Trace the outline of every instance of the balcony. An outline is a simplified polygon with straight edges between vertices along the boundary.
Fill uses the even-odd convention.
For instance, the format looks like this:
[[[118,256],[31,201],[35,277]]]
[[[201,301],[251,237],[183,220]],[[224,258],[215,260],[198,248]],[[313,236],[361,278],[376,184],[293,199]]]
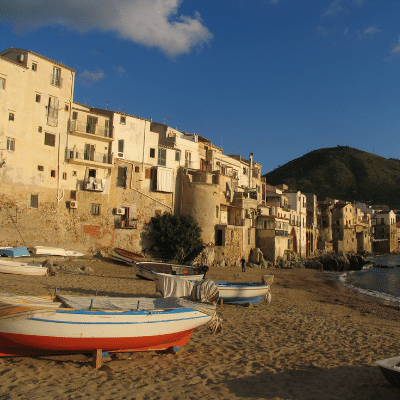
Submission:
[[[104,191],[105,186],[106,182],[106,179],[97,179],[93,177],[89,177],[88,180],[83,182],[82,187],[83,190],[100,192]]]
[[[61,77],[55,74],[51,74],[50,77],[50,81],[51,85],[61,88],[62,86],[63,81]]]
[[[112,166],[112,157],[107,153],[89,152],[75,147],[67,150],[67,156],[69,163],[81,165],[97,167],[110,169]]]
[[[114,140],[108,127],[97,125],[88,125],[86,121],[71,120],[70,123],[70,128],[69,130],[71,134],[82,137],[87,138],[99,140],[107,142],[110,142]]]

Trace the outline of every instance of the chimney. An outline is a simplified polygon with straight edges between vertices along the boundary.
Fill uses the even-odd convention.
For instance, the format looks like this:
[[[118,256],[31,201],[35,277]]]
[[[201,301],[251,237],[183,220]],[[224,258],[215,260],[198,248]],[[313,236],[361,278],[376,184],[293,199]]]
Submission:
[[[253,173],[252,175],[253,165],[253,153],[250,153],[249,158],[249,187],[252,188],[252,179]]]

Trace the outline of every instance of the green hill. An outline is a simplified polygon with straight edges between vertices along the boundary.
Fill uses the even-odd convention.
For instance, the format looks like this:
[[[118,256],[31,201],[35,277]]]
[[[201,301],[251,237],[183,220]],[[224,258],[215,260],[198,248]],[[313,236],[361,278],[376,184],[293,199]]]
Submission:
[[[366,152],[345,146],[340,146],[332,148],[326,148],[313,151],[282,166],[264,175],[267,183],[272,185],[287,184],[291,190],[299,190],[305,193],[315,193],[320,201],[328,197],[342,200],[366,202],[368,204],[384,204],[389,206],[393,209],[400,209],[400,159],[388,159]]]

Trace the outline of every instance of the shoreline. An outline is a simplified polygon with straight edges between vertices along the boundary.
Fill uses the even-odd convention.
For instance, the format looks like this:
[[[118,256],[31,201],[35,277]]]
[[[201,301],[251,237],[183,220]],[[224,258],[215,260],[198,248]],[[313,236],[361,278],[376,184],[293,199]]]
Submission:
[[[60,356],[0,358],[0,373],[2,377],[0,397],[6,399],[78,398],[113,399],[129,398],[142,399],[196,399],[201,397],[212,399],[346,399],[370,398],[392,400],[399,398],[400,392],[385,380],[374,361],[400,355],[400,307],[382,304],[350,291],[336,280],[324,279],[320,271],[304,269],[291,270],[247,268],[243,274],[240,267],[211,267],[206,277],[216,281],[247,281],[260,282],[264,274],[274,275],[271,304],[265,302],[251,306],[227,305],[217,307],[218,314],[223,318],[224,332],[213,336],[205,327],[196,330],[187,344],[175,355],[152,352],[115,354],[99,371],[92,368],[91,358],[81,354]],[[56,276],[34,277],[0,274],[2,292],[36,295],[53,294],[55,286],[63,294],[92,295],[98,290],[98,295],[121,296],[156,295],[154,282],[137,279],[130,267],[124,264],[96,258],[68,259],[53,257],[54,265],[89,267],[94,271],[83,274],[60,273]]]

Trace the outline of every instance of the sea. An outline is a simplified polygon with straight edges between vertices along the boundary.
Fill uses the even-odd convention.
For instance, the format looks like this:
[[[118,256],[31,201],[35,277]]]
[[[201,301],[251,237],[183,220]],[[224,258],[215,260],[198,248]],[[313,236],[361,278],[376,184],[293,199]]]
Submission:
[[[376,266],[385,266],[388,268],[376,268],[364,269],[360,271],[353,271],[342,274],[339,278],[340,282],[345,286],[362,294],[400,305],[400,255],[391,255],[387,256],[376,256],[369,259],[374,262]]]

